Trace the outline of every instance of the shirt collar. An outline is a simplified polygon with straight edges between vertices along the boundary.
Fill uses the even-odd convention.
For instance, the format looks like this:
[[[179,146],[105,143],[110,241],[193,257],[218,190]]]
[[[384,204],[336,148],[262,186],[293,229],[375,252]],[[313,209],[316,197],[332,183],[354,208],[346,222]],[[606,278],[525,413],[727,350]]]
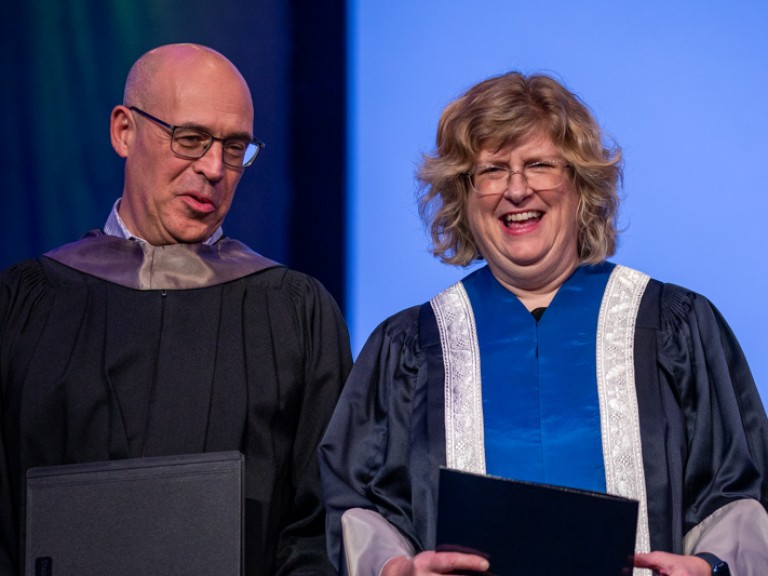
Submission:
[[[146,240],[136,236],[128,230],[118,211],[120,201],[119,197],[114,204],[112,209],[103,228],[104,233],[108,235],[136,241],[142,243],[149,244]],[[210,237],[202,243],[206,245],[214,245],[223,235],[223,230],[219,226]]]

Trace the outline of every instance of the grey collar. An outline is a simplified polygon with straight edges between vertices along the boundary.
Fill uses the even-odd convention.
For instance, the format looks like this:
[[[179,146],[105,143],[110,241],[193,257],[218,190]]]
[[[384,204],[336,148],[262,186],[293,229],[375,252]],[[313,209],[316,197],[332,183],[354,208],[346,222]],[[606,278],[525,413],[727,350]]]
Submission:
[[[261,270],[281,265],[253,251],[241,242],[224,237],[213,245],[199,244],[178,244],[157,246],[107,235],[99,230],[93,230],[79,241],[64,245],[44,255],[69,267],[104,280],[138,290],[180,290],[209,287],[241,278]]]

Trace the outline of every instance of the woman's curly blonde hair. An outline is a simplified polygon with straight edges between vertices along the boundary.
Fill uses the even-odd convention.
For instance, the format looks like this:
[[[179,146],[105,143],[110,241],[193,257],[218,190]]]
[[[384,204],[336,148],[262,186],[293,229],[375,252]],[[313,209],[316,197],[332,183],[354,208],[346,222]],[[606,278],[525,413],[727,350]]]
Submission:
[[[582,263],[595,264],[614,254],[617,240],[618,187],[622,177],[621,152],[618,147],[604,144],[601,130],[589,109],[581,100],[553,78],[539,74],[526,76],[518,72],[512,72],[480,82],[444,109],[438,127],[436,153],[425,156],[417,175],[420,185],[418,197],[420,215],[428,228],[432,239],[432,253],[446,263],[462,266],[483,258],[469,228],[467,213],[467,201],[471,190],[467,173],[474,166],[476,154],[482,149],[496,149],[522,141],[536,131],[546,132],[570,165],[579,195],[578,221],[578,253]]]

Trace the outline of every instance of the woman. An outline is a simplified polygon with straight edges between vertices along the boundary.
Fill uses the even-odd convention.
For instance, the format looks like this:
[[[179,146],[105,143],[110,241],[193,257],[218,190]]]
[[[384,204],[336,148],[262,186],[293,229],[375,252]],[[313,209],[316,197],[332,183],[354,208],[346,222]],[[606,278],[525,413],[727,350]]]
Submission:
[[[511,73],[481,82],[445,109],[438,129],[436,154],[424,160],[419,176],[424,188],[419,206],[432,234],[435,255],[448,264],[463,266],[482,258],[487,264],[423,305],[396,314],[376,328],[358,359],[320,449],[331,559],[351,574],[435,574],[488,569],[480,555],[434,552],[437,476],[440,465],[524,480],[610,492],[640,501],[635,561],[636,574],[697,575],[723,574],[728,567],[738,576],[763,574],[768,562],[768,422],[743,354],[717,309],[701,296],[607,261],[616,248],[617,185],[621,176],[620,150],[604,146],[600,129],[586,106],[552,78]]]

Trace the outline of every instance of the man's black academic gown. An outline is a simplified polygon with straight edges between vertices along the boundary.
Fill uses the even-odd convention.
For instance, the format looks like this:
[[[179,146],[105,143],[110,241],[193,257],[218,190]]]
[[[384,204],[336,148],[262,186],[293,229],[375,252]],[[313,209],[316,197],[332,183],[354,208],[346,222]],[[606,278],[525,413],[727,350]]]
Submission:
[[[246,574],[333,574],[326,556],[316,448],[351,364],[347,330],[336,304],[318,281],[260,257],[236,241],[224,239],[212,248],[199,245],[156,248],[98,234],[41,258],[10,267],[0,278],[0,571],[4,576],[23,573],[24,495],[26,470],[32,467],[135,457],[240,450],[246,458]]]

